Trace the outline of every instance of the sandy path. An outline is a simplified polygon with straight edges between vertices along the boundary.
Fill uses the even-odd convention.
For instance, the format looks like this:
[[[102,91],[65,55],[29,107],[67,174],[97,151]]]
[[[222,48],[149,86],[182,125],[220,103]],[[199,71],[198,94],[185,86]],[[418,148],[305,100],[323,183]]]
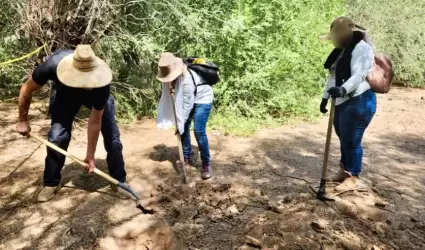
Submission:
[[[364,190],[342,194],[336,197],[336,202],[324,203],[316,200],[308,184],[315,186],[320,177],[327,118],[316,124],[300,124],[274,129],[266,129],[249,138],[239,138],[209,133],[215,174],[214,181],[202,182],[195,168],[189,172],[189,185],[183,187],[171,165],[177,159],[176,142],[171,131],[158,131],[151,120],[123,126],[121,130],[129,182],[158,212],[153,215],[143,215],[130,200],[120,200],[109,193],[107,183],[95,176],[87,175],[74,163],[67,161],[63,174],[64,186],[51,202],[40,204],[32,202],[40,186],[46,149],[34,141],[22,138],[13,133],[17,107],[10,104],[0,104],[0,221],[0,249],[239,249],[370,249],[374,246],[380,249],[425,249],[425,174],[425,109],[425,91],[393,89],[390,94],[378,97],[378,112],[366,134],[364,142],[365,154],[363,176]],[[82,128],[75,128],[69,152],[83,158],[85,150],[84,124],[79,123]],[[39,119],[32,122],[33,132],[46,135],[49,121],[42,120],[41,105],[34,105],[31,115]],[[331,171],[335,171],[339,156],[337,140],[334,136],[331,151]],[[100,142],[98,155],[100,168],[106,171],[104,159],[106,155]],[[376,203],[386,205],[380,207]]]

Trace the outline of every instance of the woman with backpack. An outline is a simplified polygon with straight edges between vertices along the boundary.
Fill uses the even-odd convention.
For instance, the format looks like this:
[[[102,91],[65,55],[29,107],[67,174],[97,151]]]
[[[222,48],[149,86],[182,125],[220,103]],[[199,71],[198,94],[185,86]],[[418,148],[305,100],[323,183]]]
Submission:
[[[203,78],[196,72],[188,67],[182,59],[175,56],[171,53],[167,52],[162,54],[158,64],[159,71],[157,79],[164,83],[172,83],[175,87],[177,118],[178,122],[177,127],[181,135],[182,144],[185,164],[195,166],[195,160],[191,145],[190,129],[192,121],[194,121],[194,132],[200,153],[202,162],[201,178],[205,180],[212,177],[211,161],[208,138],[206,132],[206,126],[212,109],[214,98],[213,90],[211,84],[206,84]],[[167,111],[160,108],[159,107],[158,117],[164,117]],[[166,99],[161,97],[160,106],[162,101],[164,104]],[[162,118],[158,118],[159,123],[164,123]],[[179,171],[181,171],[182,166],[178,165]],[[163,96],[167,93],[163,88]],[[159,125],[159,127],[164,127],[167,125]],[[167,106],[165,103],[163,106]]]
[[[353,20],[347,17],[339,17],[333,21],[330,28],[330,32],[327,38],[331,40],[335,48],[330,54],[324,65],[325,69],[329,70],[330,74],[320,107],[322,114],[327,112],[326,106],[329,98],[335,98],[336,108],[335,106],[334,128],[340,140],[340,149],[341,153],[340,164],[340,171],[329,179],[342,183],[335,188],[339,192],[356,188],[358,184],[358,179],[362,169],[362,159],[363,155],[362,140],[365,131],[375,114],[377,102],[375,94],[367,80],[368,74],[372,71],[374,63],[374,52],[372,46],[366,42],[367,41],[365,30],[354,24]]]

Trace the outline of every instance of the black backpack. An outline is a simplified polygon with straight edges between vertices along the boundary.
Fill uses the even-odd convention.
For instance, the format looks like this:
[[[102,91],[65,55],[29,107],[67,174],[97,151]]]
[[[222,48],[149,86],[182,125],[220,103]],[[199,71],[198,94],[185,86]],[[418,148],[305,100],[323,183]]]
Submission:
[[[219,72],[219,67],[215,64],[209,61],[204,58],[196,57],[195,58],[194,56],[183,59],[184,62],[187,66],[191,75],[193,81],[195,85],[195,96],[197,93],[197,86],[204,85],[208,85],[212,86],[216,84],[220,81]],[[198,85],[196,85],[195,81],[192,74],[189,70],[192,70],[198,74],[204,81],[204,82]]]

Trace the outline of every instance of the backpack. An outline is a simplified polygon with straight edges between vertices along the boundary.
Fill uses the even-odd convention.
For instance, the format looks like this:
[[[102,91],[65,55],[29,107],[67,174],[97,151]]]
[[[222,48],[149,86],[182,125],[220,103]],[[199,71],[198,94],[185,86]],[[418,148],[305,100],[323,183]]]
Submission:
[[[204,82],[198,85],[197,86],[195,82],[192,73],[189,71],[192,77],[192,79],[195,85],[195,96],[197,92],[197,91],[196,87],[202,85],[208,85],[212,86],[216,84],[220,81],[219,72],[219,67],[215,64],[203,58],[193,56],[183,59],[183,60],[189,69],[197,73],[204,81]]]
[[[376,93],[384,94],[389,92],[394,76],[393,65],[392,61],[389,56],[382,53],[375,53],[374,59],[374,63],[373,67],[372,72],[368,74],[367,79],[369,83],[372,90]]]

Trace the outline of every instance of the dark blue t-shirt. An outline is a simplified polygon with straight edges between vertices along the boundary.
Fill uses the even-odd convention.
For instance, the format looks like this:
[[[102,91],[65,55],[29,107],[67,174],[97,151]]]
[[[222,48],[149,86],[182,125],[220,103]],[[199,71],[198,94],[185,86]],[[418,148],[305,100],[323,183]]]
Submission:
[[[56,90],[54,104],[67,109],[70,106],[79,107],[83,105],[90,108],[92,107],[99,111],[104,109],[110,94],[110,85],[99,88],[95,88],[90,90],[86,90],[81,88],[75,88],[69,87],[60,82],[57,76],[56,70],[60,61],[66,56],[74,53],[74,50],[60,50],[55,53],[46,61],[37,67],[32,74],[32,79],[39,85],[44,85],[49,80],[54,82]]]

